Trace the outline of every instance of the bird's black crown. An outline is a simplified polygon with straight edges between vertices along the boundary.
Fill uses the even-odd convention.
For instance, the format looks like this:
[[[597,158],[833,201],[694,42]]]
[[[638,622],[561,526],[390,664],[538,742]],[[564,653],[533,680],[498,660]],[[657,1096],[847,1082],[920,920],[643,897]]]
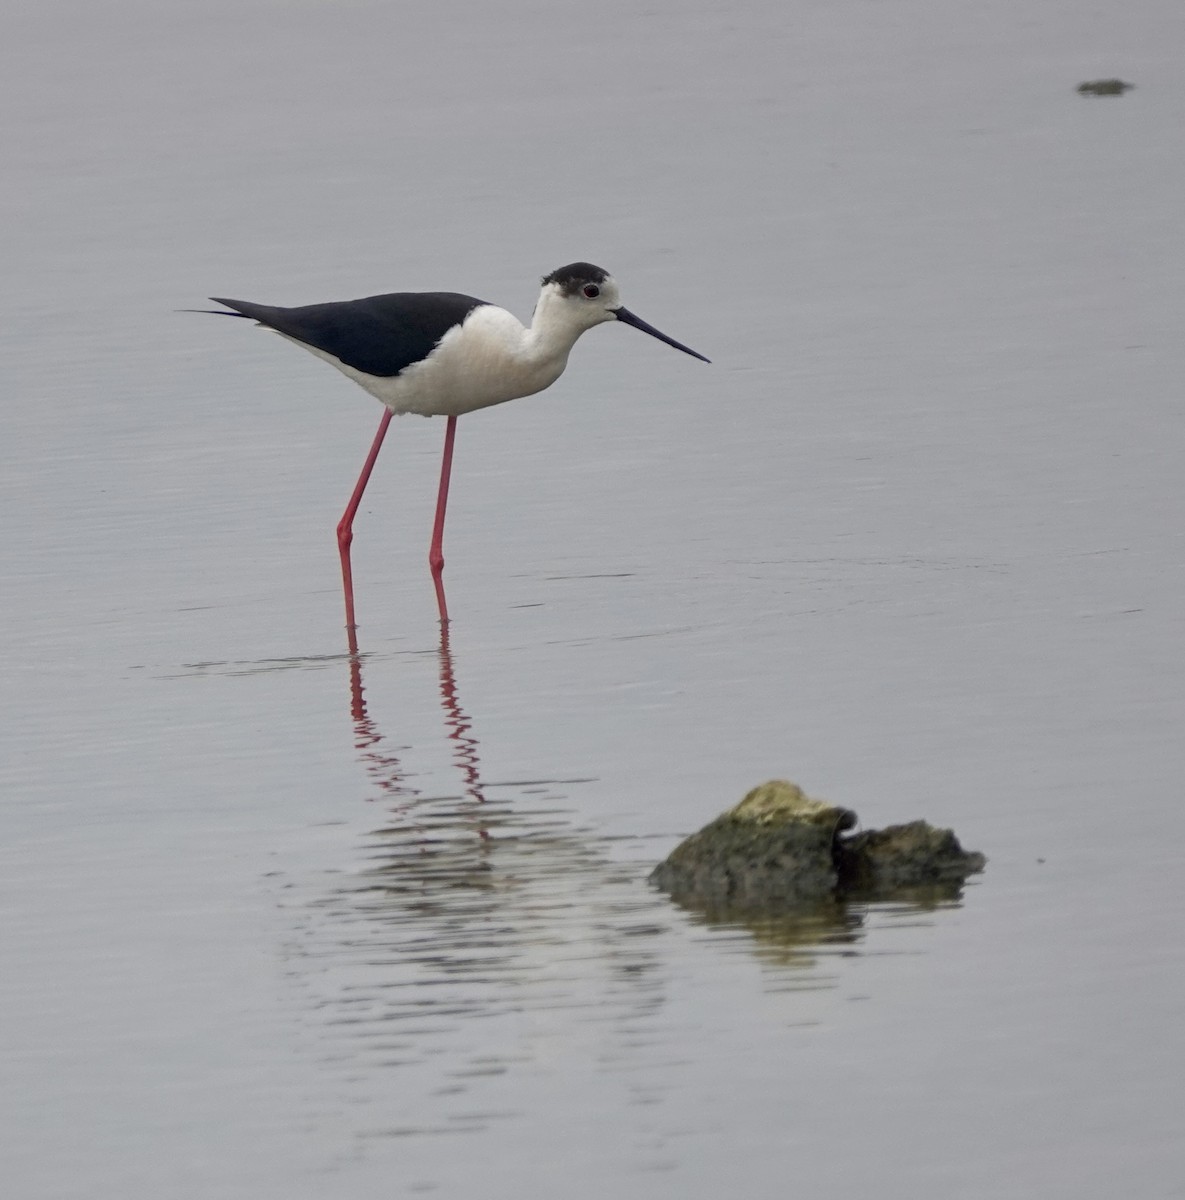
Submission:
[[[574,295],[587,283],[602,284],[609,274],[602,268],[587,262],[575,262],[559,268],[541,279],[542,285],[557,284],[564,295]]]

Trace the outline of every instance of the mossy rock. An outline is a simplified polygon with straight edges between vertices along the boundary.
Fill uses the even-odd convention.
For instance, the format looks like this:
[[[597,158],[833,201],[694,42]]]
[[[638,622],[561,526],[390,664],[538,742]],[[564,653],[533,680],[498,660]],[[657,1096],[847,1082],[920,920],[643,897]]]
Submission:
[[[955,896],[967,876],[984,868],[984,856],[963,851],[952,831],[935,829],[923,821],[842,837],[857,821],[854,811],[808,797],[796,784],[776,779],[751,790],[741,802],[683,841],[651,874],[650,881],[681,904],[707,911],[779,912],[832,899],[862,898],[891,899],[895,894],[934,888]]]

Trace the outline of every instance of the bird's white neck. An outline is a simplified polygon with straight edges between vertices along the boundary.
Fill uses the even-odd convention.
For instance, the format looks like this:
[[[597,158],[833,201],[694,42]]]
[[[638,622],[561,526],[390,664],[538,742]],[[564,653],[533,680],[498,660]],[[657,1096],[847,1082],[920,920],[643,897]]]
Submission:
[[[562,367],[576,341],[589,325],[576,319],[573,308],[553,284],[543,289],[537,302],[530,326],[524,333],[524,351],[533,361],[542,362],[558,361]]]

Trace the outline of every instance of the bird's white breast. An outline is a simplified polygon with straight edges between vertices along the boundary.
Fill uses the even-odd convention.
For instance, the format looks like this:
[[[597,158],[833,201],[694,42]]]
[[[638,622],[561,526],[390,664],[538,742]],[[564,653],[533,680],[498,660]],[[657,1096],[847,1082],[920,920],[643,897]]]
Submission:
[[[298,342],[342,371],[396,413],[414,413],[426,416],[459,415],[544,390],[562,374],[570,347],[541,354],[522,325],[509,311],[489,304],[474,309],[463,323],[450,329],[427,357],[407,367],[398,376],[382,377],[368,374],[342,363],[336,356]]]

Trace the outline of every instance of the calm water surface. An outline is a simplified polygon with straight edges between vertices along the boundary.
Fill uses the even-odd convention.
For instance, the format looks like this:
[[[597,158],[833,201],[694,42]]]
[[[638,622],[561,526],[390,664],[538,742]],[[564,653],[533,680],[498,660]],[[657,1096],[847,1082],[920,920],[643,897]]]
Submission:
[[[6,8],[4,126],[0,581],[0,1065],[5,1195],[36,1200],[123,1196],[269,1200],[390,1195],[661,1197],[777,1194],[1063,1198],[1183,1195],[1180,926],[1184,557],[1182,491],[1181,10],[1160,0],[1104,14],[1061,0],[957,10],[937,2],[543,7],[514,3],[455,14],[426,3],[48,3]],[[332,532],[380,414],[372,400],[306,355],[243,324],[175,313],[214,292],[285,304],[423,287],[468,290],[528,315],[541,273],[584,257],[613,269],[631,309],[715,360],[708,368],[623,328],[594,331],[551,392],[461,421],[446,550],[452,632],[442,646],[425,561],[443,424],[397,421],[355,529],[360,654],[347,654]],[[878,826],[923,816],[989,855],[988,870],[949,905],[852,906],[753,926],[708,924],[648,889],[645,874],[681,838],[769,776],[787,776]],[[1080,99],[1076,83],[1116,74],[1138,86],[1120,99]]]

